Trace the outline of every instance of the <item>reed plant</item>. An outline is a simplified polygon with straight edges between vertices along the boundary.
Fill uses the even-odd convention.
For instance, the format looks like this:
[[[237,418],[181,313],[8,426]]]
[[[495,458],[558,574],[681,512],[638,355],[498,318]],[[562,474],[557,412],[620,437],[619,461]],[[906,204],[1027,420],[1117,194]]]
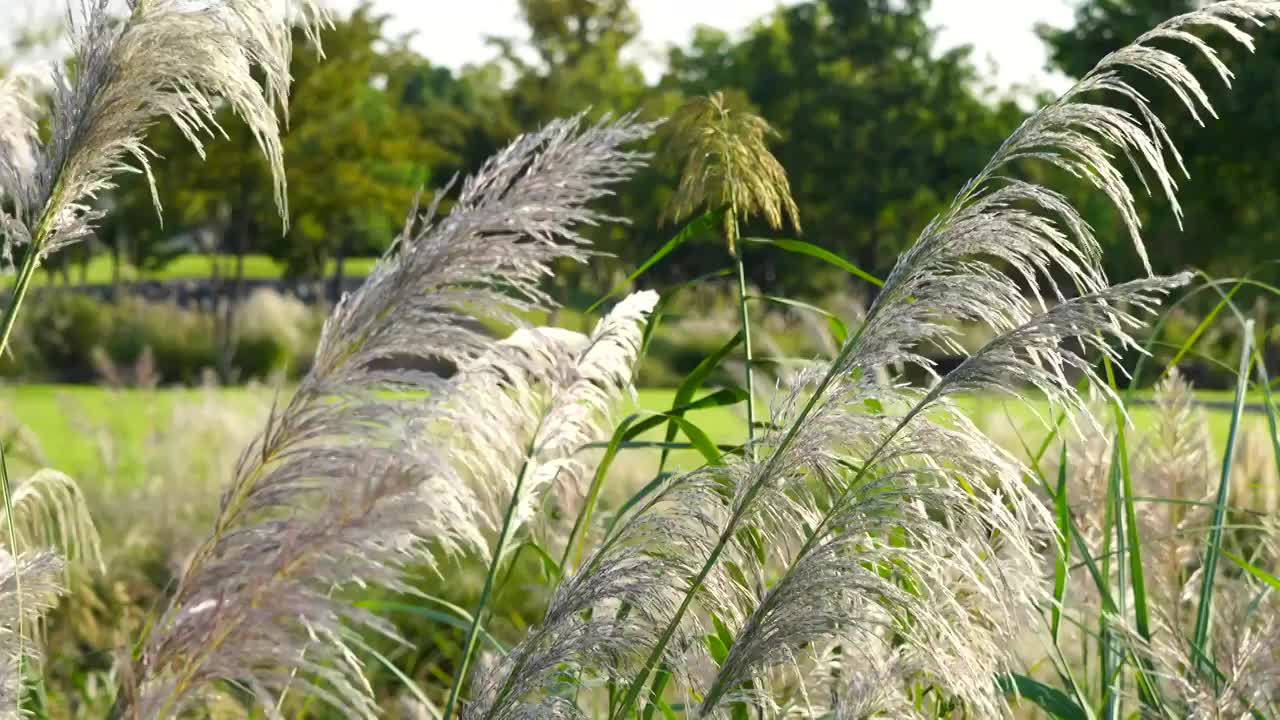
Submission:
[[[554,304],[541,285],[558,261],[591,261],[588,227],[622,220],[592,209],[650,159],[632,148],[659,127],[636,118],[559,120],[515,140],[460,184],[448,215],[417,209],[359,290],[341,299],[326,322],[309,371],[238,457],[210,527],[156,613],[116,660],[112,718],[174,718],[234,712],[250,717],[379,717],[399,711],[435,718],[874,717],[1009,717],[1031,704],[1056,717],[1280,717],[1275,518],[1243,516],[1228,503],[1240,418],[1249,386],[1260,388],[1279,465],[1273,386],[1253,342],[1257,330],[1224,290],[1220,305],[1240,321],[1243,335],[1230,433],[1215,483],[1209,483],[1187,389],[1170,375],[1161,386],[1162,439],[1138,450],[1116,373],[1147,323],[1194,275],[1152,275],[1129,174],[1176,205],[1179,154],[1133,78],[1144,75],[1178,96],[1197,119],[1212,113],[1208,93],[1172,46],[1198,51],[1224,81],[1231,77],[1201,30],[1253,47],[1247,29],[1280,18],[1277,0],[1225,0],[1170,20],[1105,58],[1069,92],[1028,118],[880,280],[808,242],[772,241],[880,285],[860,324],[840,330],[834,354],[805,364],[775,394],[766,420],[755,422],[750,349],[745,389],[701,387],[750,330],[738,221],[759,212],[773,225],[798,215],[758,118],[733,114],[715,95],[680,112],[667,150],[687,169],[675,213],[720,220],[739,278],[742,332],[688,375],[668,412],[614,416],[631,387],[661,299],[645,290],[619,300],[588,335],[527,326],[520,319]],[[287,103],[290,21],[267,0],[134,0],[116,17],[105,0],[83,0],[72,72],[56,76],[48,132],[40,133],[24,98],[0,99],[0,175],[7,246],[22,257],[0,337],[2,351],[40,260],[88,234],[99,214],[91,202],[128,163],[149,174],[146,128],[168,116],[200,147],[224,103],[249,123],[277,177],[277,204],[285,206],[278,111]],[[74,483],[46,471],[21,484],[4,477],[5,550],[0,556],[0,713],[45,715],[38,622],[64,585],[67,559],[94,559],[97,545]],[[1103,271],[1099,239],[1062,192],[1019,178],[1028,163],[1044,163],[1090,183],[1113,203],[1149,276],[1115,284]],[[392,592],[462,631],[461,646],[435,687],[380,649],[413,644],[368,596]],[[983,434],[960,405],[973,392],[1050,401],[1049,438],[1020,457]],[[525,547],[539,557],[549,599],[541,620],[509,648],[490,633],[497,594]],[[670,427],[661,449],[695,448],[704,466],[659,474],[616,508],[602,503],[602,488],[645,431]],[[692,409],[741,404],[753,421],[746,442],[719,443],[686,417]],[[439,599],[464,562],[483,568],[483,586],[469,608]],[[1032,678],[1017,649],[1029,635],[1045,643],[1053,678]],[[992,339],[968,353],[954,331],[959,324],[984,325]],[[943,374],[925,354],[937,346],[966,358]],[[1092,467],[1067,441],[1107,438]],[[375,665],[397,677],[393,701],[369,681]],[[1089,478],[1104,486],[1099,504],[1074,504]],[[1169,508],[1148,507],[1144,487],[1163,488]],[[910,367],[929,381],[917,384],[890,370]],[[501,340],[483,329],[497,324],[518,328]],[[324,14],[301,7],[303,23],[324,23]],[[1067,653],[1069,624],[1083,649]],[[1056,473],[1045,457],[1061,442]]]

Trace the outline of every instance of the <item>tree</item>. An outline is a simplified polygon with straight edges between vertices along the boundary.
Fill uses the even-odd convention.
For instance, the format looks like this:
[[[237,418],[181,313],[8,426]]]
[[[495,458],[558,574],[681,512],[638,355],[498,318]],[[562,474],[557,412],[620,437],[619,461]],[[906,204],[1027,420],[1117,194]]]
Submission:
[[[977,77],[965,47],[934,56],[934,34],[924,19],[928,0],[819,0],[789,7],[755,25],[744,39],[736,42],[720,31],[701,27],[689,47],[672,51],[664,86],[692,94],[738,88],[746,93],[759,112],[782,134],[776,153],[790,174],[810,240],[851,257],[870,272],[881,272],[956,189],[978,168],[1015,122],[1011,103],[993,107],[981,102],[976,91]],[[771,285],[792,284],[799,272],[760,278]],[[781,270],[784,258],[771,266]]]
[[[515,126],[529,131],[559,117],[585,112],[597,118],[609,112],[615,115],[636,111],[655,119],[675,109],[681,99],[653,91],[638,64],[625,57],[625,51],[638,35],[641,25],[628,0],[520,0],[519,8],[530,35],[527,42],[509,38],[490,38],[499,51],[499,67],[512,78],[507,100]],[[594,229],[589,235],[598,250],[634,260],[636,246],[648,244],[648,234],[656,233],[662,206],[656,173],[645,172],[604,204],[612,216],[631,218],[636,224],[626,227],[616,225]],[[567,300],[569,292],[584,285],[590,290],[607,286],[609,269],[600,263],[583,266],[567,261],[558,266],[555,279],[562,300]]]
[[[430,168],[448,157],[445,151],[420,134],[416,117],[403,111],[401,99],[388,90],[388,76],[407,52],[405,39],[393,40],[389,52],[379,47],[385,40],[385,16],[376,16],[364,5],[321,37],[327,56],[297,55],[294,64],[295,87],[292,113],[295,121],[285,138],[286,163],[291,190],[290,227],[288,235],[273,248],[273,254],[285,260],[294,274],[321,272],[327,259],[338,259],[338,277],[341,273],[341,260],[349,255],[380,253],[396,234],[417,192],[430,177]]]
[[[631,111],[642,105],[648,86],[639,65],[623,58],[623,51],[639,35],[639,20],[627,0],[519,0],[520,11],[530,33],[529,43],[523,44],[511,39],[495,38],[491,41],[499,48],[503,60],[514,70],[515,82],[511,92],[511,101],[517,119],[526,127],[590,108],[596,113]],[[523,58],[530,53],[538,59],[532,63]]]
[[[247,126],[226,112],[218,116],[224,136],[207,142],[204,158],[190,148],[171,125],[157,126],[149,137],[151,147],[167,159],[160,178],[160,198],[169,208],[166,227],[159,228],[144,181],[135,177],[112,195],[117,208],[102,235],[115,251],[141,267],[170,250],[203,250],[236,258],[228,273],[223,263],[212,263],[215,292],[221,299],[214,329],[229,363],[236,307],[243,292],[243,259],[248,252],[264,252],[284,261],[289,277],[319,279],[329,259],[337,259],[331,294],[335,300],[342,284],[343,259],[351,254],[379,254],[397,233],[416,194],[430,176],[430,167],[447,155],[420,133],[416,116],[402,111],[401,98],[387,90],[390,69],[407,61],[405,40],[386,42],[383,17],[374,15],[366,4],[321,33],[325,56],[312,52],[295,53],[290,67],[294,82],[288,129],[283,139],[289,193],[287,214],[283,224],[275,208],[270,169]],[[212,236],[209,246],[175,245],[174,237]],[[308,47],[302,28],[294,31],[297,47]]]

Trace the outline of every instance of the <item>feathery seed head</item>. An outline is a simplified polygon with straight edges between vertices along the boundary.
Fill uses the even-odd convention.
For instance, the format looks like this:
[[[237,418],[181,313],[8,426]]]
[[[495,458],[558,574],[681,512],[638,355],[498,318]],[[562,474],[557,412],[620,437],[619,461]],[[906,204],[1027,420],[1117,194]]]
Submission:
[[[53,607],[62,591],[60,580],[65,572],[62,560],[51,552],[19,553],[15,555],[4,549],[0,549],[0,718],[17,718],[22,716],[18,710],[24,690],[25,678],[21,670],[24,664],[38,666],[41,659],[41,648],[34,642],[32,629],[43,614]]]
[[[0,186],[15,204],[15,214],[4,217],[3,228],[10,243],[32,243],[43,257],[85,236],[100,213],[92,209],[94,199],[113,186],[113,177],[120,172],[143,172],[154,185],[145,134],[158,119],[169,118],[202,155],[205,139],[222,133],[215,116],[223,102],[248,124],[270,164],[275,180],[276,201],[283,219],[286,215],[286,195],[277,107],[287,105],[291,48],[290,23],[300,11],[308,22],[325,22],[326,14],[306,0],[299,7],[291,0],[282,18],[273,0],[154,0],[129,2],[129,14],[122,21],[112,16],[110,0],[79,0],[79,13],[69,13],[74,47],[74,76],[60,70],[54,74],[50,139],[40,144],[21,122],[0,132]],[[255,69],[263,74],[263,86],[253,76]],[[23,159],[28,146],[34,162]]]
[[[1177,182],[1165,156],[1167,151],[1185,176],[1187,170],[1161,119],[1152,111],[1149,99],[1125,79],[1125,71],[1135,71],[1158,81],[1178,97],[1195,120],[1201,121],[1200,110],[1214,115],[1213,107],[1201,83],[1183,60],[1170,51],[1151,45],[1154,40],[1164,40],[1189,45],[1207,59],[1227,86],[1233,75],[1209,44],[1187,30],[1198,26],[1223,31],[1229,39],[1253,51],[1253,41],[1241,25],[1262,26],[1265,20],[1280,18],[1280,3],[1275,0],[1222,0],[1163,22],[1130,44],[1104,57],[1095,67],[1061,97],[1029,118],[1002,146],[977,178],[961,192],[963,198],[978,189],[1017,159],[1040,159],[1088,182],[1106,194],[1119,211],[1148,274],[1152,270],[1141,234],[1136,201],[1115,158],[1122,155],[1139,177],[1141,184],[1150,192],[1145,169],[1151,173],[1180,221],[1182,212],[1176,198]],[[1124,100],[1133,108],[1131,112],[1082,99],[1095,93]]]
[[[799,231],[799,215],[785,170],[768,148],[767,139],[776,133],[764,119],[745,109],[745,97],[719,92],[689,99],[667,122],[661,132],[665,140],[664,156],[682,168],[679,185],[667,208],[667,218],[674,222],[684,219],[701,207],[724,212],[723,227],[730,254],[735,254],[740,223],[753,216],[760,216],[774,229],[780,228],[785,218]]]
[[[516,506],[511,532],[518,531],[534,518],[545,495],[554,488],[554,502],[571,507],[581,500],[586,478],[593,470],[581,448],[606,439],[616,406],[632,388],[632,375],[645,323],[659,296],[650,290],[629,295],[614,307],[589,336],[555,328],[521,328],[460,372],[451,393],[455,399],[439,413],[440,442],[448,446],[459,474],[469,478],[471,489],[481,501],[487,529],[497,532],[514,497]]]
[[[393,625],[334,596],[345,587],[372,585],[411,594],[409,567],[433,564],[439,555],[487,547],[483,507],[448,441],[439,434],[440,421],[482,399],[459,394],[484,358],[510,357],[504,368],[565,368],[559,358],[577,357],[581,376],[558,395],[562,404],[589,408],[562,412],[538,437],[549,468],[567,467],[570,444],[596,431],[594,414],[620,380],[625,351],[636,344],[636,321],[653,303],[647,294],[623,303],[618,317],[597,329],[597,344],[576,351],[555,339],[531,343],[533,330],[500,347],[487,337],[478,319],[495,318],[518,324],[517,311],[550,306],[537,284],[559,258],[582,259],[588,251],[580,228],[611,219],[587,207],[640,166],[645,158],[622,147],[649,134],[653,127],[625,118],[586,128],[574,117],[517,139],[465,182],[452,212],[437,223],[431,215],[414,219],[357,292],[342,299],[326,323],[312,368],[288,402],[273,411],[264,430],[242,455],[210,537],[195,554],[169,606],[149,638],[126,703],[133,717],[173,717],[223,681],[247,687],[263,707],[272,708],[288,686],[322,699],[350,718],[376,718],[378,709],[356,659],[365,648],[354,627],[396,639]]]
[[[0,507],[0,527],[13,528],[19,548],[9,548],[10,553],[33,548],[56,548],[69,560],[82,559],[95,568],[102,569],[100,542],[84,497],[75,481],[64,474],[50,469],[42,469],[14,488],[11,502],[12,516],[6,508]],[[8,535],[0,535],[0,544],[8,544]]]

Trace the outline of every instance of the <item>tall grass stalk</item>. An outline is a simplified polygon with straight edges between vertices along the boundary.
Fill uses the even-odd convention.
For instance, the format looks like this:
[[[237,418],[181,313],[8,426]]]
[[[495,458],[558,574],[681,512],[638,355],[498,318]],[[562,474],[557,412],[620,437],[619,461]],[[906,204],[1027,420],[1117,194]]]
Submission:
[[[1213,517],[1204,556],[1192,647],[1195,659],[1195,672],[1207,673],[1207,664],[1212,655],[1208,644],[1211,632],[1213,599],[1218,560],[1222,552],[1223,533],[1239,431],[1254,355],[1252,347],[1253,337],[1253,325],[1251,320],[1245,322],[1242,335],[1244,343],[1241,353],[1237,378],[1237,384],[1226,445],[1223,454],[1220,480],[1215,500]]]
[[[666,211],[672,220],[681,220],[704,206],[721,217],[723,238],[736,271],[738,308],[743,342],[746,390],[747,448],[752,458],[756,458],[756,401],[754,389],[754,364],[745,262],[740,241],[740,224],[753,216],[759,216],[777,230],[787,218],[798,231],[799,215],[785,170],[768,149],[767,137],[777,134],[764,119],[746,110],[742,97],[714,93],[708,96],[692,98],[678,109],[662,130],[666,143],[663,155],[681,168],[680,183]]]
[[[22,573],[14,571],[12,578],[16,603],[16,616],[19,620],[17,626],[12,629],[15,634],[16,655],[18,659],[18,677],[19,689],[12,698],[15,704],[14,717],[20,717],[22,713],[22,699],[21,684],[25,682],[25,667],[26,649],[24,645],[25,628],[21,625],[21,618],[25,617],[24,596],[22,585]],[[5,451],[0,442],[0,491],[3,491],[3,501],[9,546],[9,553],[13,559],[16,569],[21,550],[18,544],[12,486],[10,482]],[[9,668],[5,666],[4,671],[9,672]]]
[[[18,274],[0,326],[0,357],[8,352],[8,343],[20,309],[38,264],[38,254],[33,251],[27,253]]]
[[[493,552],[493,558],[488,565],[482,590],[462,647],[462,656],[453,678],[443,712],[442,718],[451,718],[463,688],[485,619],[485,614],[494,588],[495,580],[501,568],[501,561],[506,555],[510,541],[515,529],[515,517],[519,504],[517,498],[524,488],[528,470],[528,461],[521,465],[513,491],[512,501],[508,504],[498,539]],[[532,453],[532,448],[527,452]]]
[[[748,308],[748,299],[743,248],[739,247],[735,249],[734,257],[737,273],[738,302],[743,343],[746,387],[747,449],[752,458],[755,459],[757,451],[755,440],[756,417],[755,406],[754,360],[751,335],[751,321]]]
[[[479,635],[482,630],[496,579],[508,550],[511,539],[515,532],[517,523],[515,518],[521,503],[519,499],[525,485],[529,469],[529,462],[525,461],[521,467],[503,518],[502,527],[486,572],[485,580],[465,638],[458,670],[454,674],[441,718],[451,718],[469,674],[468,670],[477,647]],[[574,536],[571,532],[565,553],[571,549]],[[528,447],[526,457],[532,456],[534,447]]]

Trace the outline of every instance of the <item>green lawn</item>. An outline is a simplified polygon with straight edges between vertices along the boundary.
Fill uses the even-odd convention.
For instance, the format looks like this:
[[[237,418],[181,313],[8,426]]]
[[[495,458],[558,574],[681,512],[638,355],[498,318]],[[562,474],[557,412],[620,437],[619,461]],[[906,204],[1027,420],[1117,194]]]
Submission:
[[[167,427],[177,403],[199,401],[203,389],[168,388],[151,391],[119,390],[96,386],[64,385],[25,385],[0,389],[0,415],[7,419],[6,426],[17,420],[35,437],[44,462],[77,478],[87,478],[100,470],[103,452],[126,457],[145,451],[153,428]],[[730,409],[715,408],[691,413],[688,417],[714,437],[735,439],[742,431],[746,423]],[[216,391],[247,410],[270,402],[271,391],[235,388]],[[641,408],[662,411],[670,407],[673,390],[645,390],[640,392]],[[698,463],[699,455],[693,451],[677,451],[672,462],[685,467]],[[662,431],[654,430],[641,439],[661,440]]]
[[[16,420],[35,437],[39,453],[46,464],[83,481],[92,481],[101,470],[104,455],[114,458],[125,468],[133,467],[131,459],[148,449],[151,434],[158,428],[167,428],[172,418],[173,408],[179,403],[197,402],[204,391],[197,389],[164,389],[152,391],[116,390],[100,386],[60,385],[26,385],[0,389],[0,414],[9,428]],[[248,409],[255,405],[248,389],[218,389],[219,397]],[[17,462],[29,465],[28,458],[19,457]]]
[[[216,258],[199,254],[187,254],[177,258],[158,271],[141,273],[131,266],[125,265],[121,270],[121,279],[171,280],[209,278],[215,263],[223,275],[233,272],[235,259],[229,256],[220,256]],[[245,277],[249,279],[272,279],[282,277],[284,265],[266,255],[247,255],[245,259]],[[111,257],[97,254],[89,263],[85,277],[88,284],[111,284],[113,275]],[[377,258],[347,258],[344,267],[344,273],[351,276],[366,276]],[[39,272],[33,281],[36,286],[61,282],[60,277],[50,272]],[[73,265],[69,271],[72,284],[81,283],[81,269],[79,265]],[[335,268],[332,260],[326,266],[326,276],[330,276]]]
[[[146,451],[152,429],[168,427],[175,404],[199,400],[201,389],[164,389],[153,391],[122,391],[90,386],[28,385],[0,389],[0,414],[9,419],[18,419],[36,436],[46,463],[86,482],[100,471],[103,448],[129,466],[129,458]],[[979,424],[992,430],[997,438],[1018,452],[1018,432],[1028,445],[1037,445],[1046,432],[1033,413],[1038,411],[1047,416],[1047,408],[1040,404],[1034,410],[1024,405],[994,397],[968,398],[961,401]],[[713,408],[690,413],[687,417],[718,442],[733,444],[741,442],[746,426],[739,408]],[[240,388],[216,391],[247,410],[270,401],[271,391]],[[646,389],[639,392],[641,409],[658,411],[670,408],[674,391],[667,389]],[[651,472],[655,459],[653,451],[631,449],[619,462],[641,475]],[[1230,414],[1223,410],[1206,411],[1214,440],[1220,449],[1227,434]],[[690,449],[675,452],[670,464],[686,469],[701,464],[700,456]],[[1148,427],[1155,417],[1151,406],[1140,405],[1131,409],[1132,418],[1138,427]],[[1230,400],[1230,393],[1202,393],[1203,399]],[[1264,417],[1256,414],[1248,417],[1247,422],[1265,430]],[[662,440],[662,429],[652,430],[640,439],[653,441]]]

